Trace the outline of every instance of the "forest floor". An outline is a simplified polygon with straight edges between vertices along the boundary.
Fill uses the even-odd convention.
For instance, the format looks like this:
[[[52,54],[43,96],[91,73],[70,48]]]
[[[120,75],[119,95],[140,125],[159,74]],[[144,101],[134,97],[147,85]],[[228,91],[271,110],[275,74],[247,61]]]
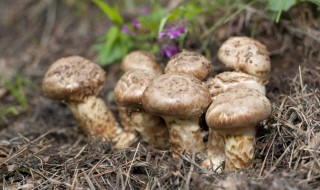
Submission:
[[[210,50],[214,74],[223,70],[216,56],[217,49],[229,36],[240,35],[250,35],[251,25],[244,21],[251,13],[251,17],[258,16],[261,20],[256,27],[256,38],[266,45],[271,53],[272,69],[271,78],[267,88],[267,96],[272,103],[273,111],[270,118],[258,126],[257,140],[254,163],[251,168],[239,172],[219,174],[213,171],[203,170],[192,158],[172,159],[169,151],[153,149],[142,143],[135,144],[132,148],[117,150],[113,149],[110,143],[99,140],[90,140],[82,133],[72,115],[65,105],[42,97],[40,89],[42,79],[50,64],[59,58],[70,55],[79,55],[95,61],[97,56],[90,48],[99,36],[105,33],[109,24],[104,17],[98,16],[99,10],[94,6],[89,6],[84,14],[79,12],[73,7],[59,1],[23,0],[18,4],[12,1],[0,1],[0,74],[17,87],[20,83],[28,104],[28,109],[24,109],[9,89],[0,85],[0,109],[16,106],[18,114],[9,116],[0,120],[0,189],[207,189],[320,189],[320,15],[319,10],[309,4],[302,4],[290,10],[295,18],[281,20],[277,25],[253,10],[246,10],[235,18],[236,22],[221,27]],[[103,97],[116,115],[118,110],[112,98],[112,91],[119,76],[119,65],[115,64],[104,68],[108,74]],[[0,76],[1,84],[4,78]]]

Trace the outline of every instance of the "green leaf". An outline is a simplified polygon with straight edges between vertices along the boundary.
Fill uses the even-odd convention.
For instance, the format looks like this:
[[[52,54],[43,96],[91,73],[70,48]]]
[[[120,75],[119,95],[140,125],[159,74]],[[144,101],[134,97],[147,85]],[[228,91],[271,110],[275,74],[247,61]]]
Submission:
[[[105,66],[112,64],[119,60],[123,58],[124,54],[125,56],[133,46],[132,40],[131,37],[125,34],[121,33],[120,29],[118,27],[114,26],[110,28],[108,32],[105,36],[101,38],[103,40],[104,38],[105,42],[105,43],[96,44],[91,48],[95,51],[98,52],[98,60],[100,64],[100,65]]]
[[[147,17],[145,16],[140,16],[138,20],[144,27],[152,32],[152,35],[157,34],[157,33],[159,30],[159,26],[163,18],[166,17],[168,13],[167,12],[165,9],[159,6],[155,6],[153,10]]]
[[[112,7],[103,1],[101,0],[92,0],[108,17],[111,21],[119,25],[122,25],[123,23],[123,19],[120,13],[119,12],[118,7],[115,5]]]
[[[161,19],[158,31],[158,33],[159,35],[162,31],[169,17],[170,16],[167,16]]]
[[[109,54],[109,52],[112,48],[113,45],[117,39],[118,35],[120,31],[120,29],[118,27],[114,26],[112,26],[109,30],[107,34],[107,37],[105,45],[105,50],[106,54]]]
[[[194,19],[196,16],[206,11],[206,10],[207,9],[200,4],[195,2],[191,2],[180,6],[176,9],[172,11],[170,15],[168,20],[171,21],[183,18],[183,19],[188,20]]]
[[[283,11],[288,11],[290,8],[298,3],[297,0],[268,0],[268,8],[269,10],[278,12]]]

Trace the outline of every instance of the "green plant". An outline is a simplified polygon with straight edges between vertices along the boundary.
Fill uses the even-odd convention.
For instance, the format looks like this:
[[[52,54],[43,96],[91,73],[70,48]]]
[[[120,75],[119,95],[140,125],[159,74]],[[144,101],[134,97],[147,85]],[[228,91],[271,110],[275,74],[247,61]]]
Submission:
[[[139,15],[130,22],[124,22],[124,19],[121,15],[116,5],[112,6],[101,0],[92,0],[112,22],[114,26],[111,26],[106,34],[99,38],[97,44],[93,46],[93,50],[97,52],[99,63],[104,66],[114,63],[119,60],[129,52],[136,49],[149,51],[154,54],[160,52],[168,57],[169,57],[178,52],[178,44],[181,48],[183,46],[183,42],[188,32],[192,32],[192,29],[187,30],[187,23],[195,19],[196,15],[203,13],[207,9],[199,3],[189,2],[170,12],[159,4],[154,1],[151,2],[151,9],[148,15]]]
[[[320,0],[268,0],[267,7],[268,10],[271,11],[271,18],[276,22],[278,23],[281,17],[282,13],[282,12],[287,11],[294,6],[295,6],[302,2],[310,2],[315,4],[319,6],[320,6]]]
[[[91,0],[97,5],[113,24],[109,29],[107,33],[98,39],[97,44],[93,45],[93,50],[98,53],[98,61],[103,66],[115,63],[121,59],[129,52],[133,50],[143,50],[148,51],[153,54],[158,53],[165,57],[170,57],[179,51],[179,49],[184,48],[184,43],[188,36],[193,36],[202,45],[201,49],[206,50],[210,42],[206,40],[209,36],[214,40],[214,33],[217,28],[231,21],[248,8],[254,6],[264,12],[270,11],[270,18],[278,23],[283,12],[287,11],[292,7],[302,2],[306,1],[320,5],[320,0],[270,0],[266,1],[262,0],[220,0],[212,1],[208,0],[192,1],[186,1],[175,9],[170,11],[163,7],[156,1],[150,1],[149,10],[148,15],[140,15],[128,22],[120,13],[117,5],[112,6],[101,0]],[[223,14],[213,22],[209,19],[218,11],[223,12]],[[132,10],[138,9],[133,0],[130,4]],[[200,21],[201,16],[205,16],[204,21]],[[256,34],[253,27],[252,35]],[[213,23],[207,26],[206,23]],[[199,27],[203,30],[199,31]],[[199,26],[205,25],[205,27]]]
[[[0,108],[0,120],[5,121],[6,121],[8,116],[11,115],[17,115],[22,112],[27,111],[29,108],[29,104],[24,91],[24,88],[30,86],[30,81],[25,78],[21,76],[18,75],[14,77],[14,80],[10,81],[9,80],[5,80],[2,85],[10,94],[14,97],[18,104],[4,108]]]
[[[93,50],[98,51],[98,60],[101,65],[108,65],[123,57],[131,48],[132,44],[128,36],[124,35],[121,31],[121,26],[124,22],[122,17],[120,14],[117,6],[111,6],[101,0],[92,0],[112,22],[114,25],[110,27],[108,32],[99,39],[97,44],[93,46]]]

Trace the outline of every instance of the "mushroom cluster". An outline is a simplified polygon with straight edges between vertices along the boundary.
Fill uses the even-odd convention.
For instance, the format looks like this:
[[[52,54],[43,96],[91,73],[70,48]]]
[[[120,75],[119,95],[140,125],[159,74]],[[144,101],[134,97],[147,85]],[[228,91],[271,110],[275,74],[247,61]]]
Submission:
[[[149,145],[156,148],[166,149],[170,148],[173,157],[179,157],[185,154],[194,154],[201,159],[204,168],[220,171],[232,171],[242,169],[250,166],[253,160],[254,152],[256,128],[260,121],[267,119],[271,113],[271,104],[265,95],[266,91],[265,86],[268,82],[270,74],[270,61],[268,52],[265,46],[256,40],[246,37],[232,37],[225,42],[219,50],[218,55],[219,60],[229,67],[235,70],[221,73],[213,77],[209,77],[212,71],[211,62],[202,55],[196,52],[184,50],[171,58],[163,71],[152,55],[142,51],[132,52],[125,57],[120,66],[122,74],[114,89],[114,98],[119,108],[119,124],[113,114],[107,107],[104,101],[99,97],[105,81],[105,73],[102,68],[88,60],[78,56],[73,56],[60,59],[52,64],[45,76],[42,85],[43,94],[50,98],[64,102],[70,109],[84,130],[91,136],[100,136],[114,143],[116,149],[130,146],[140,139]],[[200,125],[203,115],[206,124],[209,128],[207,142],[203,136],[203,130]]]

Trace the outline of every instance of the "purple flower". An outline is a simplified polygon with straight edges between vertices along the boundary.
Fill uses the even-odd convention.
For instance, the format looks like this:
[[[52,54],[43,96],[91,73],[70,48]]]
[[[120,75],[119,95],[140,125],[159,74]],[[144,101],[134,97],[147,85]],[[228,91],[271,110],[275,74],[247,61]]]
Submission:
[[[187,32],[187,29],[183,26],[179,25],[179,23],[173,22],[168,26],[163,30],[163,31],[159,33],[158,38],[162,38],[166,36],[167,36],[171,39],[175,39],[179,38],[179,37]]]
[[[138,30],[139,26],[139,21],[135,19],[135,20],[132,21],[132,25],[134,29],[134,30]]]
[[[160,51],[161,54],[169,58],[170,58],[179,52],[179,48],[177,46],[173,45],[168,45],[170,46],[167,46]]]
[[[167,34],[167,32],[160,32],[158,36],[158,38],[162,38],[166,36]]]
[[[131,35],[131,31],[129,29],[128,25],[124,25],[122,28],[122,33],[129,35]]]

